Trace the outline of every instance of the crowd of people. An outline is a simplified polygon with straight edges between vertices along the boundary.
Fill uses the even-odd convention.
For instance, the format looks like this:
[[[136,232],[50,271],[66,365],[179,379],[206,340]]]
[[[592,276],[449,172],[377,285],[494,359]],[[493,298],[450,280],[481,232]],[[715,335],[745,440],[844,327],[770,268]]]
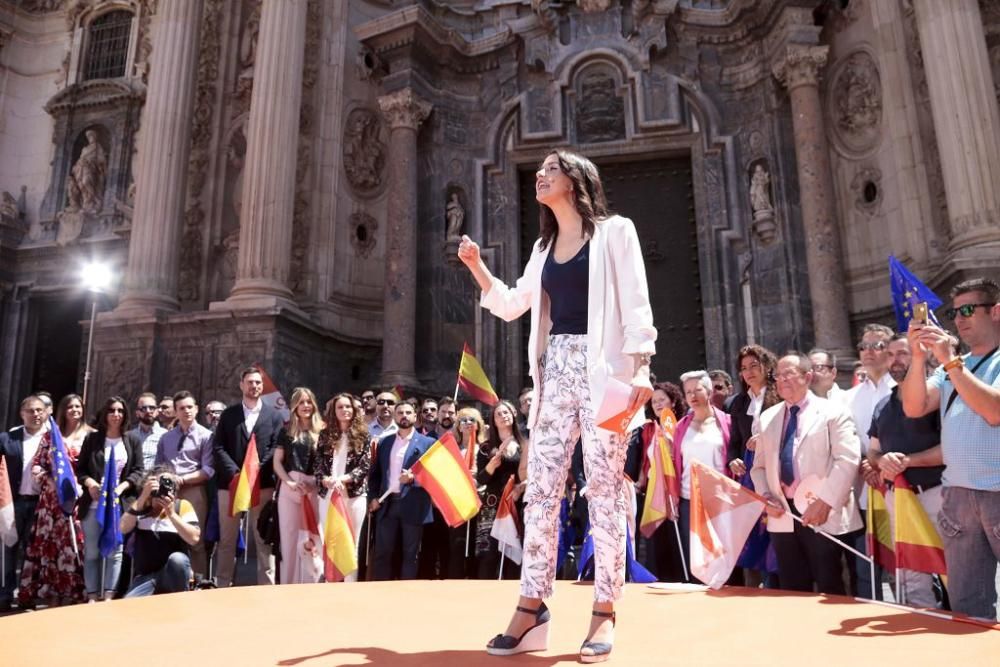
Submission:
[[[491,530],[503,489],[513,476],[517,501],[525,493],[528,420],[536,390],[526,387],[514,401],[501,400],[487,413],[447,398],[402,399],[394,390],[339,393],[321,404],[310,388],[294,388],[288,399],[288,418],[262,399],[263,377],[253,366],[239,376],[240,401],[228,406],[214,399],[202,406],[188,390],[161,398],[146,392],[129,404],[123,397],[108,397],[88,425],[81,396],[63,396],[56,406],[44,391],[20,401],[21,424],[0,435],[0,454],[6,462],[15,510],[17,542],[5,548],[0,609],[52,606],[234,584],[240,536],[253,536],[257,584],[314,582],[322,579],[298,539],[309,502],[321,526],[332,494],[342,495],[350,518],[360,566],[347,581],[430,578],[520,578],[519,565],[505,558]],[[883,581],[897,577],[906,602],[921,607],[948,607],[975,617],[996,619],[996,570],[1000,552],[1000,289],[992,280],[975,279],[956,286],[946,315],[956,323],[958,339],[934,324],[914,323],[903,333],[877,323],[864,326],[857,347],[862,372],[839,384],[837,358],[828,350],[776,353],[756,344],[743,347],[734,361],[738,382],[723,370],[690,370],[675,382],[655,381],[644,424],[631,433],[623,472],[635,486],[638,526],[656,438],[668,436],[680,491],[676,530],[666,522],[649,537],[632,534],[638,560],[663,582],[688,578],[691,470],[696,461],[755,489],[769,501],[766,518],[750,538],[729,584],[881,597]],[[941,533],[948,567],[947,586],[930,574],[903,570],[870,575],[868,565],[810,528],[817,528],[864,553],[867,485],[886,492],[891,522],[893,485],[901,474]],[[483,507],[467,525],[448,526],[410,470],[418,458],[448,432],[471,465]],[[578,546],[586,534],[588,485],[579,444],[563,486],[562,539]],[[259,497],[247,513],[230,512],[231,496],[252,442],[260,462]],[[73,467],[81,494],[72,508],[61,503],[50,415]],[[101,511],[109,487],[121,504],[122,545],[103,544]],[[278,510],[279,546],[256,528],[271,499]],[[793,499],[799,483],[817,483],[814,501],[801,513]],[[572,547],[559,576],[576,578]],[[666,414],[679,418],[674,430],[663,429]]]

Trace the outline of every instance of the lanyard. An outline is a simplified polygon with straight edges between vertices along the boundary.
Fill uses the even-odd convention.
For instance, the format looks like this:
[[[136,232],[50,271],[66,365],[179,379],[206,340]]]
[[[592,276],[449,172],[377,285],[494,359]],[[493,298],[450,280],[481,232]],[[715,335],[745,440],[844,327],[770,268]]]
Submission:
[[[975,375],[982,365],[994,355],[1000,348],[1000,346],[994,348],[978,362],[975,366],[970,369],[971,374]],[[957,387],[953,387],[953,391],[948,400],[946,407],[942,416],[946,415],[948,411],[956,399],[958,395]]]

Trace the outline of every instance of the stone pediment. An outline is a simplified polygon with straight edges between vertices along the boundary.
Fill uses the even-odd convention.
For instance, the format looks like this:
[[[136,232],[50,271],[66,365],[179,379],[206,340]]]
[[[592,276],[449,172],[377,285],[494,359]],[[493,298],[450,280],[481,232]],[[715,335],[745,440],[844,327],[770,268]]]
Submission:
[[[45,105],[46,111],[52,115],[70,109],[93,109],[118,106],[122,101],[140,101],[144,99],[146,92],[146,87],[139,79],[98,79],[71,85],[53,96]]]

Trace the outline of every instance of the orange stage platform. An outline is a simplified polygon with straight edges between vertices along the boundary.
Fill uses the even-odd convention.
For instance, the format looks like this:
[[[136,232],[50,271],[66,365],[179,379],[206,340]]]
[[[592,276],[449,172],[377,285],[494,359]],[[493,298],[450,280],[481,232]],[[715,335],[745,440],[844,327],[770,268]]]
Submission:
[[[592,590],[589,585],[560,582],[549,605],[554,618],[548,652],[496,659],[483,652],[485,642],[504,627],[518,591],[516,582],[452,581],[416,581],[351,584],[232,588],[45,610],[0,618],[0,663],[5,667],[66,664],[192,667],[204,665],[245,667],[261,665],[376,665],[398,667],[431,667],[517,664],[542,667],[573,664],[587,625]],[[992,665],[1000,664],[1000,629],[843,598],[734,588],[716,592],[664,591],[633,583],[618,606],[618,627],[612,662],[619,665],[790,665],[798,667],[881,665]]]

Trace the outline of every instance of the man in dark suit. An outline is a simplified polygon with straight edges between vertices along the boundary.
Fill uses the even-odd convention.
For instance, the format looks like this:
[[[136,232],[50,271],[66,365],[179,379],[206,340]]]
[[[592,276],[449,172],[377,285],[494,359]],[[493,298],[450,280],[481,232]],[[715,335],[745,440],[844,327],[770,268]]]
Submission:
[[[272,497],[275,483],[272,464],[273,451],[279,434],[285,423],[280,412],[262,402],[263,378],[258,368],[248,367],[242,371],[240,384],[242,400],[224,410],[217,425],[213,441],[213,450],[218,491],[220,538],[217,549],[217,584],[219,588],[231,586],[234,574],[237,538],[240,525],[239,516],[233,517],[229,511],[231,487],[240,474],[251,437],[255,438],[256,448],[260,464],[260,496],[258,504],[249,510],[249,532],[254,536],[257,558],[257,584],[274,584],[274,558],[270,548],[257,533],[256,526],[260,510]]]
[[[416,482],[411,469],[418,459],[434,444],[434,440],[415,432],[416,412],[412,403],[402,402],[395,406],[394,415],[397,431],[381,440],[377,448],[376,459],[371,469],[369,481],[369,511],[374,512],[377,523],[373,564],[373,578],[378,581],[391,579],[392,559],[397,541],[401,541],[402,552],[401,579],[414,579],[417,575],[419,549],[424,525],[433,522],[432,503],[426,491]]]
[[[45,404],[38,396],[32,395],[22,400],[19,411],[24,427],[0,434],[0,455],[6,463],[13,500],[16,528],[18,541],[12,546],[4,546],[4,583],[0,592],[0,611],[10,610],[17,583],[16,569],[23,557],[24,548],[30,541],[30,534],[40,491],[38,481],[32,473],[32,462],[41,443],[48,414]]]

